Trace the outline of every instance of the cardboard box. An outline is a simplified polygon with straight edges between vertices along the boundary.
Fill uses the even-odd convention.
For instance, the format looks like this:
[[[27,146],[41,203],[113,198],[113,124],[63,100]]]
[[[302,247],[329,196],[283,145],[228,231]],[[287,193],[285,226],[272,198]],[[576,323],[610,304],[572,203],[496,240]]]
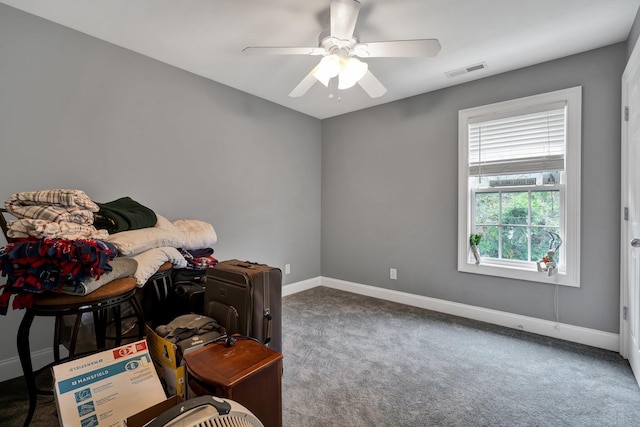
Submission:
[[[205,337],[205,335],[194,335],[182,342],[187,348],[183,350],[178,346],[172,342],[167,340],[155,333],[154,329],[148,324],[146,326],[146,336],[151,357],[156,368],[162,384],[165,388],[167,395],[177,395],[179,402],[186,399],[185,371],[186,371],[183,360],[183,356],[202,347],[211,341],[212,336]],[[220,336],[215,332],[214,337]]]
[[[185,368],[182,362],[182,356],[178,350],[177,346],[171,342],[166,340],[155,333],[153,329],[148,325],[146,325],[146,335],[150,354],[161,382],[165,389],[167,395],[176,395],[180,401],[185,399]]]
[[[166,411],[179,404],[177,396],[174,395],[164,401],[144,410],[137,414],[133,415],[127,419],[127,427],[143,427],[147,424]]]
[[[151,359],[146,341],[142,340],[58,365],[53,367],[54,391],[60,425],[64,427],[96,427],[100,426],[125,427],[126,418],[167,399]]]

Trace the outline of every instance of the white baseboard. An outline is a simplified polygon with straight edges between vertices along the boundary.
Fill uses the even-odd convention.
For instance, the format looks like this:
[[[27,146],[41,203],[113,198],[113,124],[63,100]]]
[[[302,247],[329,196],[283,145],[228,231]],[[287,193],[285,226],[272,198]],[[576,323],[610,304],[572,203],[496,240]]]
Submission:
[[[23,375],[23,373],[19,358],[16,356],[4,360],[0,360],[0,382],[8,380]],[[48,364],[54,360],[53,349],[49,348],[32,352],[31,355],[32,366],[35,371]],[[60,356],[65,357],[69,354],[65,347],[60,346]]]
[[[283,297],[287,288],[288,295],[317,286],[323,286],[371,297],[435,311],[489,323],[582,344],[617,352],[619,352],[619,334],[612,333],[520,315],[427,297],[403,292],[325,277],[321,277],[289,285],[283,287]]]
[[[283,286],[282,291],[282,295],[283,297],[300,292],[316,287],[321,285],[321,277],[317,277],[286,285]]]

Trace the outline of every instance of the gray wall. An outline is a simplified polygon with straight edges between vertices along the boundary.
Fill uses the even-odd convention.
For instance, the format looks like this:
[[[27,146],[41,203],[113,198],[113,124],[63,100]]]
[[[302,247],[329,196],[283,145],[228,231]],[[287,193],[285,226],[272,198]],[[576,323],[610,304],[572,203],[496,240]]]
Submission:
[[[629,59],[637,42],[638,38],[640,34],[640,9],[636,15],[635,19],[629,34],[627,42],[627,60]]]
[[[559,320],[564,323],[615,333],[619,331],[620,132],[620,80],[625,63],[626,43],[616,45],[468,83],[322,121],[322,272],[324,276],[554,321],[554,286],[544,284],[457,272],[457,110],[580,85],[583,89],[582,204],[581,288],[559,288]],[[398,268],[398,281],[388,279],[390,267]]]
[[[96,201],[103,202],[128,195],[170,219],[194,218],[212,222],[219,236],[214,255],[220,259],[239,258],[263,262],[283,268],[285,263],[291,263],[291,274],[284,277],[284,284],[320,276],[321,150],[321,124],[318,120],[194,75],[0,4],[0,202],[15,192],[54,188],[75,188],[83,190]],[[11,310],[0,330],[0,361],[16,356],[15,336],[22,313]],[[32,351],[51,347],[51,320],[38,319],[32,330]]]

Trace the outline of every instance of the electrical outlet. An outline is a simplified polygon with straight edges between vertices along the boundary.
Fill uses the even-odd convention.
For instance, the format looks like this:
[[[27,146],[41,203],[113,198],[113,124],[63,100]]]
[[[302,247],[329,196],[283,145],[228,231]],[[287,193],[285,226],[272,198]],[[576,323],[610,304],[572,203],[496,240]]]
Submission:
[[[390,268],[390,279],[395,280],[397,280],[397,269],[393,268]]]
[[[285,274],[290,274],[290,264],[286,264],[285,267]]]

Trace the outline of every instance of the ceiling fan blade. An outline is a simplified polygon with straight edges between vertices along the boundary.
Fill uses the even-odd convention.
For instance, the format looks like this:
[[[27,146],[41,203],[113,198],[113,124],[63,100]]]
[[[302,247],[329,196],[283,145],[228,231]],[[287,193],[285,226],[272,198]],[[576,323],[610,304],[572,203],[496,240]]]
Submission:
[[[419,39],[415,40],[391,41],[360,43],[354,47],[354,52],[357,56],[364,57],[432,57],[437,55],[441,48],[440,42],[436,39]]]
[[[382,96],[388,91],[377,78],[368,70],[365,75],[357,82],[362,88],[372,98],[377,98]]]
[[[355,0],[331,0],[330,7],[330,26],[331,36],[341,40],[350,40],[353,36],[354,31],[359,11],[361,5],[359,1]]]
[[[294,89],[290,92],[289,97],[300,97],[304,95],[318,80],[313,75],[311,71]]]
[[[272,55],[322,55],[326,53],[326,49],[319,47],[247,47],[243,49],[243,53],[251,55],[259,55],[263,54]]]

